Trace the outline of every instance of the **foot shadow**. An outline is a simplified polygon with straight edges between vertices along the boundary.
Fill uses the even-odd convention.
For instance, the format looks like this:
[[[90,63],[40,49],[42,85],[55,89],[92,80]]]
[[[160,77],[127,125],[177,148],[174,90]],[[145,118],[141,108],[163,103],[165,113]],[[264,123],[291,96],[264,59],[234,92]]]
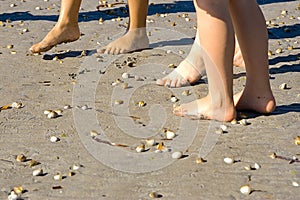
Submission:
[[[52,54],[47,54],[43,55],[43,59],[46,60],[52,60],[56,57],[58,58],[56,59],[62,60],[66,58],[76,58],[76,57],[78,58],[86,56],[90,56],[98,52],[97,51],[96,49],[92,49],[90,50],[84,50],[84,54],[83,55],[83,51],[71,51],[59,53],[60,52]]]

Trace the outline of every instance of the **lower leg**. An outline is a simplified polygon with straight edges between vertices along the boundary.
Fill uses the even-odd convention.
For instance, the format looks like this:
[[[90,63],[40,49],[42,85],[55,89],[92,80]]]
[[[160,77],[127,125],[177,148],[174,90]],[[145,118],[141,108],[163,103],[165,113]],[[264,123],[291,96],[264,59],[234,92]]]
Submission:
[[[208,79],[209,89],[209,94],[204,98],[188,104],[184,104],[174,109],[175,114],[181,116],[188,115],[199,116],[200,118],[211,119],[222,121],[230,121],[235,118],[235,111],[232,96],[232,84],[233,78],[232,69],[234,49],[234,38],[233,29],[229,12],[229,0],[217,0],[213,1],[207,0],[195,0],[195,5],[197,13],[199,38],[201,46],[201,53],[205,66]]]
[[[112,42],[105,47],[98,50],[99,53],[116,54],[132,52],[138,50],[149,48],[149,40],[147,36],[146,29],[146,20],[148,8],[148,0],[128,0],[130,20],[129,25],[129,27],[126,33],[120,38]]]
[[[268,49],[268,36],[263,15],[255,0],[232,0],[231,5],[231,12],[237,36],[244,57],[246,68],[246,83],[244,91],[239,94],[235,95],[235,100],[236,108],[240,110],[253,110],[262,113],[271,113],[275,108],[275,101],[270,86],[267,51]]]
[[[40,43],[33,45],[30,49],[31,52],[35,53],[47,51],[51,49],[54,46],[61,43],[66,42],[71,42],[77,40],[80,36],[80,32],[78,24],[78,17],[79,9],[81,4],[81,0],[62,0],[61,3],[61,8],[59,17],[58,21],[55,26],[46,36]]]

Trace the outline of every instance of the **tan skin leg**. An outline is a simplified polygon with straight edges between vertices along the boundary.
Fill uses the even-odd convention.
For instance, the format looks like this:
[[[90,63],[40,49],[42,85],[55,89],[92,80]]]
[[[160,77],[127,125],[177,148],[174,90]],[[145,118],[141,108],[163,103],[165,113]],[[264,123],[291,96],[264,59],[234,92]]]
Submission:
[[[268,36],[265,24],[265,20],[261,11],[255,0],[231,0],[235,3],[231,4],[232,17],[237,35],[243,55],[244,55],[246,68],[246,83],[244,91],[234,96],[236,108],[239,110],[252,110],[261,113],[271,113],[275,108],[276,103],[270,87],[269,77],[268,58],[267,54],[268,46]],[[243,25],[247,23],[247,27]]]
[[[127,53],[148,48],[149,48],[149,40],[146,31],[146,21],[148,6],[148,0],[128,0],[130,20],[129,27],[127,31],[123,36],[107,45],[107,46],[102,48],[98,50],[99,53],[114,54],[118,54]]]
[[[272,94],[270,87],[268,71],[267,48],[267,38],[266,29],[263,16],[255,0],[217,0],[213,1],[205,0],[196,0],[195,4],[198,18],[203,23],[199,25],[199,36],[202,47],[202,54],[208,78],[209,88],[209,94],[204,98],[174,108],[174,114],[181,116],[190,116],[203,119],[212,119],[220,121],[229,121],[235,118],[235,109],[233,104],[232,85],[232,66],[234,43],[233,24],[231,18],[232,17],[237,34],[245,60],[247,77],[246,87],[242,93],[235,96],[235,105],[237,109],[244,109],[256,111],[262,113],[271,113],[275,108],[275,100]],[[214,29],[213,33],[208,31]],[[243,26],[246,22],[248,26]]]
[[[45,52],[49,50],[56,45],[62,43],[75,41],[79,39],[80,35],[80,30],[78,24],[78,17],[79,9],[81,4],[81,0],[62,0],[61,3],[61,8],[59,17],[58,21],[54,27],[46,36],[42,41],[38,43],[33,45],[29,50],[33,53]]]

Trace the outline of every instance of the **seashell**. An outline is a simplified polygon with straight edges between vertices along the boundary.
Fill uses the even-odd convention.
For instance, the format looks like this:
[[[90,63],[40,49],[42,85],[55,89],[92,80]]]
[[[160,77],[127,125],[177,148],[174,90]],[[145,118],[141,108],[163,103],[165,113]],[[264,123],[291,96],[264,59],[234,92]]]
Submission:
[[[122,76],[123,79],[126,79],[130,78],[130,75],[127,73],[123,73]]]
[[[66,105],[63,107],[65,110],[73,108],[69,105]]]
[[[54,143],[60,141],[58,140],[60,139],[55,136],[51,136],[50,139],[51,142]]]
[[[12,108],[18,108],[16,109],[22,108],[23,104],[20,102],[13,102],[11,105]]]
[[[219,128],[214,132],[217,134],[223,134],[224,133],[223,129]]]
[[[115,100],[115,105],[120,105],[124,103],[124,101],[120,100]]]
[[[21,162],[25,162],[27,159],[25,155],[23,154],[19,154],[18,156],[17,154],[16,161]]]
[[[294,141],[296,145],[300,145],[300,136],[297,136],[294,140]]]
[[[181,56],[182,55],[186,53],[182,50],[178,50],[180,51],[178,52]]]
[[[33,171],[32,175],[35,176],[39,176],[43,175],[43,169],[37,169]]]
[[[244,126],[250,125],[249,124],[249,122],[245,119],[243,119],[238,122]]]
[[[172,158],[174,159],[178,159],[182,158],[183,154],[181,151],[176,152],[172,153]]]
[[[115,86],[119,83],[114,82],[110,85]]]
[[[183,96],[189,96],[190,95],[190,91],[188,90],[184,90],[182,93]]]
[[[272,56],[273,54],[274,53],[270,50],[268,50],[268,56]]]
[[[16,7],[17,5],[13,3],[14,4],[10,4],[10,7]]]
[[[76,173],[71,171],[69,172],[68,173],[69,178],[70,177],[75,175]]]
[[[224,162],[227,164],[233,164],[235,162],[233,158],[226,157],[225,159],[224,157]]]
[[[248,195],[251,193],[251,187],[249,185],[245,185],[240,188],[240,192],[243,194]]]
[[[54,175],[53,179],[56,180],[62,180],[62,176],[60,172],[58,172]]]
[[[176,24],[175,22],[171,22],[171,26],[173,27],[177,25]]]
[[[235,119],[234,118],[231,122],[231,124],[238,124],[238,121]]]
[[[153,139],[147,139],[146,141],[145,139],[145,144],[148,146],[154,146],[156,143],[157,142]]]
[[[176,135],[173,131],[169,130],[166,130],[165,133],[165,137],[170,140],[174,138]]]
[[[171,68],[176,68],[175,64],[169,64],[168,67]]]
[[[299,187],[299,183],[298,183],[294,181],[293,180],[292,185],[295,187]]]
[[[12,190],[9,196],[8,195],[8,200],[17,200],[18,199],[18,195],[13,191]]]
[[[38,161],[34,160],[30,160],[29,165],[29,167],[33,167],[40,164]]]
[[[270,158],[275,159],[277,157],[276,153],[272,153],[270,156]]]
[[[50,114],[52,111],[53,110],[45,110],[44,113],[46,115]]]
[[[158,151],[155,152],[164,152],[168,151],[168,149],[164,144],[163,142],[160,142],[156,147]]]
[[[290,51],[293,50],[293,46],[289,46],[286,48]]]
[[[26,28],[21,31],[24,33],[29,32],[29,30],[30,29]]]
[[[134,77],[136,81],[143,81],[144,79],[142,77],[135,75]]]
[[[252,168],[251,166],[250,166],[245,166],[244,169],[248,171],[253,169]]]
[[[227,131],[228,129],[229,128],[225,125],[220,125],[220,129],[224,130],[222,131]]]
[[[56,118],[59,116],[55,111],[51,111],[47,116],[47,118],[51,119]]]
[[[207,162],[207,160],[206,160],[201,157],[196,159],[196,163],[199,164]]]
[[[22,186],[16,186],[18,187],[14,187],[13,190],[16,194],[20,194],[23,193],[24,190]]]
[[[256,169],[257,170],[261,168],[261,166],[257,163],[254,164],[254,169]]]
[[[58,110],[54,110],[54,113],[55,111],[58,115],[62,115],[63,111],[64,110],[59,109]]]
[[[277,48],[275,52],[278,54],[282,53],[282,48],[278,48],[278,50]]]
[[[78,170],[81,166],[77,164],[73,164],[71,168],[71,170],[75,170],[74,171]]]
[[[137,151],[135,152],[141,153],[139,152],[144,152],[145,150],[145,145],[143,144],[139,145],[138,145],[135,150]]]
[[[281,15],[287,15],[288,11],[286,10],[282,10],[281,13]]]
[[[99,133],[95,130],[91,130],[90,132],[90,136],[95,137],[99,135]]]
[[[192,19],[189,18],[185,18],[185,21],[188,22]]]
[[[83,110],[87,110],[88,108],[88,106],[86,105],[84,105],[80,108]]]
[[[11,49],[15,46],[11,44],[10,44],[6,46],[7,49]]]
[[[10,53],[14,55],[18,52],[15,51],[11,51]]]
[[[41,10],[41,8],[42,7],[39,6],[35,7],[35,10]]]
[[[152,198],[161,198],[162,196],[163,195],[156,193],[158,192],[151,192],[150,194],[149,192],[149,197]]]
[[[174,103],[178,101],[178,98],[174,96],[173,95],[170,99],[171,102]]]
[[[139,101],[137,105],[138,107],[142,107],[146,106],[146,103],[143,101]]]
[[[128,83],[124,83],[121,85],[122,89],[127,89],[129,85]]]
[[[279,89],[283,90],[288,89],[287,83],[282,83],[279,87]]]

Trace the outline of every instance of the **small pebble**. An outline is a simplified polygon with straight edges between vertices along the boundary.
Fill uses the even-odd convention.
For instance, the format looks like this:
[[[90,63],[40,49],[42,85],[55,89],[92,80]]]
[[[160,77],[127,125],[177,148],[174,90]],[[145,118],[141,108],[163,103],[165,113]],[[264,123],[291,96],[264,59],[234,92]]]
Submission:
[[[299,183],[298,183],[294,181],[293,180],[292,185],[295,187],[299,187]]]
[[[87,107],[89,106],[85,105],[80,108],[83,110],[87,110],[89,108]]]
[[[23,154],[19,154],[18,156],[17,154],[16,161],[21,162],[25,162],[27,159],[25,155]]]
[[[254,164],[254,169],[256,169],[257,170],[261,168],[261,166],[257,163]]]
[[[51,142],[54,143],[60,141],[58,140],[60,139],[55,136],[51,136],[50,139]]]
[[[176,135],[173,131],[167,130],[165,134],[167,139],[173,139]]]

